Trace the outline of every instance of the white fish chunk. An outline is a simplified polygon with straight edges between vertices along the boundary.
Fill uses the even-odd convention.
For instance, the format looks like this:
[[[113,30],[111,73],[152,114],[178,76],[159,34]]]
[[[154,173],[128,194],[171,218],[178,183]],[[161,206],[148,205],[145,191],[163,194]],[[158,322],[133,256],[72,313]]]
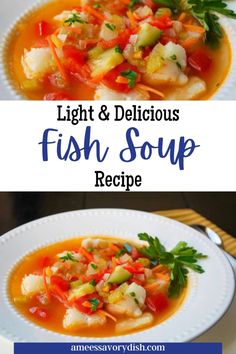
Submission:
[[[174,62],[170,61],[166,61],[164,65],[157,71],[151,74],[144,74],[143,77],[143,81],[147,84],[154,87],[159,85],[168,84],[172,85],[181,86],[186,84],[188,80],[188,78],[178,67]]]
[[[128,319],[120,322],[116,324],[115,330],[118,335],[118,333],[120,334],[126,332],[143,328],[147,326],[151,325],[154,319],[151,313],[144,313],[142,316],[136,319]]]
[[[99,327],[105,324],[106,322],[106,317],[102,315],[98,314],[88,315],[84,313],[82,313],[77,310],[73,308],[69,308],[68,310],[67,308],[63,321],[63,327],[66,329],[81,329],[91,327]]]
[[[205,93],[207,88],[205,82],[201,79],[197,77],[191,77],[186,85],[176,88],[168,94],[165,97],[166,100],[191,100],[196,99],[201,95]]]
[[[103,239],[91,238],[87,238],[85,239],[81,242],[81,246],[85,248],[106,248],[108,245],[108,241],[107,241]]]
[[[134,299],[137,299],[138,303],[139,306],[142,307],[144,305],[146,297],[146,291],[143,287],[139,285],[134,282],[128,286],[128,287],[125,292],[125,295],[129,296]]]
[[[51,71],[55,68],[55,64],[50,48],[33,48],[29,51],[25,50],[24,54],[21,59],[22,66],[25,74],[28,79],[36,79],[41,77],[46,73]]]
[[[135,300],[129,296],[125,296],[124,299],[112,304],[107,304],[107,308],[106,306],[107,311],[115,315],[126,315],[130,317],[138,317],[142,315],[142,312]]]
[[[41,292],[44,291],[44,285],[43,276],[31,274],[27,275],[26,274],[22,280],[21,287],[21,291],[23,295],[27,296],[31,296],[33,295]]]
[[[124,93],[118,92],[109,88],[104,85],[99,85],[97,89],[96,90],[94,98],[96,100],[128,100],[126,101],[133,100],[148,100],[150,97],[147,91],[134,89],[127,93]]]

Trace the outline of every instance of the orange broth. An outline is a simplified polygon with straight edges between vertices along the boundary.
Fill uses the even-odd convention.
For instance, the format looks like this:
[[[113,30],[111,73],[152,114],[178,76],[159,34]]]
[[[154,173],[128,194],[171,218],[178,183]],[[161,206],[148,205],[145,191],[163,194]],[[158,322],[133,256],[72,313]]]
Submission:
[[[35,298],[31,298],[30,303],[24,304],[15,304],[13,300],[21,295],[21,285],[22,279],[25,275],[39,271],[40,271],[42,259],[44,257],[49,257],[53,260],[56,260],[56,255],[65,250],[76,251],[84,238],[75,238],[47,246],[32,253],[23,258],[16,266],[11,275],[9,282],[9,296],[13,305],[22,316],[38,325],[52,331],[61,333],[66,335],[91,337],[104,337],[117,335],[115,332],[115,323],[109,319],[106,324],[94,330],[90,328],[81,330],[66,330],[63,328],[62,321],[66,310],[63,304],[53,298],[48,306],[47,304],[48,317],[47,320],[35,318],[29,311],[29,307],[37,306],[38,302]],[[187,292],[186,288],[178,298],[169,299],[169,303],[167,308],[158,314],[154,314],[154,321],[150,327],[155,326],[164,321],[175,313],[179,309],[183,302]],[[118,241],[123,245],[126,241],[119,239],[104,238],[107,240],[112,241]],[[119,319],[124,319],[128,317],[119,316]],[[143,330],[147,329],[149,327],[145,327]]]
[[[26,98],[33,100],[42,100],[45,94],[52,92],[52,87],[49,83],[44,83],[43,87],[36,90],[22,90],[21,83],[26,79],[21,63],[21,59],[25,48],[30,49],[32,45],[37,39],[34,28],[35,24],[39,21],[46,21],[51,24],[54,29],[57,24],[53,17],[64,10],[71,10],[80,3],[78,0],[55,0],[41,6],[35,10],[31,12],[15,26],[9,40],[7,52],[7,67],[8,75],[16,90]],[[193,74],[201,78],[206,82],[207,90],[205,94],[199,97],[201,99],[208,99],[217,91],[224,81],[229,71],[231,62],[231,50],[229,41],[226,34],[224,33],[220,46],[216,49],[207,48],[206,50],[212,60],[211,68],[206,73],[196,73],[193,69]],[[71,80],[69,87],[62,90],[66,93],[79,100],[93,100],[94,94],[94,89],[75,79]],[[166,95],[170,90],[167,85],[163,86],[157,88]],[[151,94],[150,98],[155,100],[159,99],[156,95]],[[60,89],[53,87],[53,92],[60,92]]]

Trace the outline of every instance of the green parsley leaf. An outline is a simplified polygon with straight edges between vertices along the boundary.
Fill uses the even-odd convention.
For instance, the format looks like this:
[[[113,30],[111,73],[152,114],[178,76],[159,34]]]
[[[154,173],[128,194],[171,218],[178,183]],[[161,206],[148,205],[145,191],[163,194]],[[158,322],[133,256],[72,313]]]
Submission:
[[[136,295],[136,293],[134,292],[130,292],[129,295],[133,297],[137,296]]]
[[[92,306],[91,309],[91,310],[95,312],[97,309],[100,303],[100,300],[96,298],[92,298],[88,300]]]
[[[176,60],[177,58],[178,57],[174,54],[170,56],[171,61],[172,60]]]
[[[168,291],[170,297],[178,296],[187,284],[187,279],[188,269],[190,269],[201,274],[205,270],[197,263],[199,259],[202,259],[208,257],[200,253],[194,248],[189,246],[186,242],[182,241],[177,244],[170,252],[167,252],[164,246],[162,245],[157,237],[154,238],[146,233],[138,234],[139,239],[147,242],[149,246],[145,246],[139,249],[140,253],[144,254],[148,258],[151,260],[151,266],[154,266],[160,264],[166,265],[171,271],[171,279]]]
[[[98,267],[96,264],[92,263],[90,263],[90,265],[95,271]]]
[[[64,262],[67,261],[79,262],[78,261],[73,255],[71,252],[66,252],[68,253],[64,256],[58,258]]]
[[[121,47],[118,45],[115,47],[115,52],[120,53],[122,53]]]
[[[79,15],[80,14],[73,13],[68,19],[64,21],[65,24],[69,24],[67,25],[70,26],[75,23],[77,23],[75,22],[83,24],[87,23],[87,22],[81,19]]]
[[[140,0],[131,0],[129,4],[128,3],[128,8],[132,10],[133,10],[136,4],[140,3]]]
[[[87,249],[87,252],[92,253],[94,250],[95,249],[91,247]]]
[[[96,282],[93,278],[89,283],[90,285],[95,286],[96,286]]]
[[[117,27],[113,24],[109,23],[105,23],[105,25],[109,30],[114,31],[116,28]]]
[[[101,5],[98,3],[94,3],[93,6],[93,8],[97,9],[101,8]]]
[[[134,71],[130,69],[127,70],[122,72],[121,71],[120,75],[128,79],[128,86],[129,88],[133,88],[135,85],[136,84],[136,80],[138,76],[137,72]]]

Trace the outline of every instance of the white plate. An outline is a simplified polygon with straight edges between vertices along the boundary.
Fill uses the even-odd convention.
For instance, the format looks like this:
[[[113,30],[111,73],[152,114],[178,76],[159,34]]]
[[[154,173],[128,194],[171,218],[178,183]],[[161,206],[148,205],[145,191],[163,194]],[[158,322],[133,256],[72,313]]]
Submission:
[[[180,342],[189,341],[203,333],[217,322],[223,315],[231,303],[234,293],[234,277],[232,269],[222,252],[210,241],[196,231],[184,225],[173,220],[143,212],[115,209],[92,209],[73,212],[63,213],[40,219],[24,225],[9,232],[0,238],[0,257],[1,261],[0,274],[0,310],[1,314],[0,335],[10,341],[31,341],[58,342],[75,341],[75,337],[58,334],[39,327],[25,319],[13,308],[8,299],[7,288],[9,273],[14,265],[27,253],[47,244],[77,236],[100,235],[115,236],[129,240],[136,240],[138,232],[147,232],[154,236],[158,236],[168,249],[172,248],[178,241],[185,240],[201,252],[207,254],[208,258],[201,262],[205,270],[205,274],[190,273],[190,288],[183,305],[173,316],[157,326],[138,333],[126,335],[119,337],[102,338],[98,341],[137,341]],[[76,341],[95,341],[94,337],[88,338],[76,337]]]
[[[41,0],[37,1],[33,0],[23,0],[25,1],[12,0],[9,7],[9,0],[1,0],[1,10],[0,33],[0,38],[4,39],[0,42],[0,100],[12,100],[23,99],[12,88],[5,76],[2,60],[3,54],[2,54],[6,37],[11,27],[19,20],[21,16],[27,13],[27,12],[38,4],[45,2],[45,0]],[[211,99],[216,100],[236,100],[236,74],[235,76],[236,68],[236,20],[234,20],[222,17],[221,19],[221,23],[229,37],[231,43],[232,53],[232,63],[229,74],[223,84],[217,92],[213,95]],[[236,11],[236,0],[234,0],[229,3],[229,7]]]

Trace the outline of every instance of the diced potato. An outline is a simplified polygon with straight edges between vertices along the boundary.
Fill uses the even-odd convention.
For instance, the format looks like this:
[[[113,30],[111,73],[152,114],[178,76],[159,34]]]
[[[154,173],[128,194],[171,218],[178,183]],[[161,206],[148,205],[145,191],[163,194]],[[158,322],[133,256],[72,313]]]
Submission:
[[[136,299],[138,303],[139,306],[142,307],[144,305],[146,297],[146,291],[143,287],[139,285],[134,282],[128,286],[128,287],[125,292],[125,295],[129,296],[133,299]]]
[[[39,275],[29,274],[31,275],[27,275],[23,278],[21,286],[21,291],[23,295],[30,296],[41,292],[44,291],[44,284],[43,277]]]
[[[111,304],[107,304],[107,307],[106,307],[108,311],[109,312],[115,315],[125,315],[131,317],[138,317],[142,315],[142,312],[138,305],[134,300],[134,299],[128,296],[125,297],[125,298],[115,303]]]
[[[49,72],[55,69],[55,64],[50,48],[33,48],[29,51],[25,50],[24,54],[21,59],[21,61],[23,68],[25,74],[28,79],[35,79],[40,78],[47,72]]]
[[[105,324],[106,322],[106,317],[99,314],[88,315],[84,313],[82,313],[77,310],[73,308],[66,309],[66,313],[63,320],[63,327],[66,329],[81,329],[91,327],[96,328],[94,327],[99,327]]]
[[[134,89],[132,90],[128,93],[124,93],[118,92],[109,88],[104,85],[99,85],[95,92],[94,99],[97,100],[148,100],[150,97],[147,91]]]
[[[142,316],[136,319],[128,319],[120,322],[116,324],[115,330],[117,334],[119,334],[127,332],[134,330],[140,329],[148,326],[151,325],[154,319],[151,313],[144,313]]]
[[[183,86],[177,90],[174,90],[170,92],[170,93],[166,95],[165,99],[170,100],[191,100],[196,99],[201,95],[205,93],[207,88],[205,82],[201,79],[197,77],[191,77],[186,85]]]
[[[115,47],[110,49],[106,50],[102,53],[96,58],[91,60],[88,62],[91,69],[91,75],[93,78],[97,76],[104,75],[109,71],[120,64],[124,61],[124,58],[121,53],[115,51]]]
[[[102,39],[108,41],[115,38],[122,32],[125,30],[125,24],[124,20],[121,16],[115,15],[113,15],[107,18],[102,24],[99,36]]]

